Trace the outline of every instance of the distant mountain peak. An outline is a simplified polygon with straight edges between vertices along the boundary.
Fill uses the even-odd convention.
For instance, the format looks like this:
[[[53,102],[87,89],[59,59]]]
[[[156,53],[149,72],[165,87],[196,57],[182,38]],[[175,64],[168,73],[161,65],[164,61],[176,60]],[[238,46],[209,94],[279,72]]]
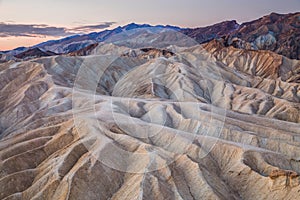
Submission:
[[[130,30],[138,28],[142,28],[151,27],[151,25],[147,24],[141,24],[132,23],[128,24],[122,27],[122,29],[126,30]]]

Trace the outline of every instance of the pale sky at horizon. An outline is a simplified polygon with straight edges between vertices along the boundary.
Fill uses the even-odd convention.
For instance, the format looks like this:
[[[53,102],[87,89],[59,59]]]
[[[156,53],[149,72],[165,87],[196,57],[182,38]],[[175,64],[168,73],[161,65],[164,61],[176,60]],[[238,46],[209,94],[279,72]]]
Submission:
[[[149,1],[141,0],[104,0],[87,0],[83,1],[75,0],[51,0],[47,1],[41,0],[0,0],[0,26],[0,44],[0,50],[6,50],[21,46],[28,46],[51,39],[58,39],[76,30],[89,32],[88,27],[101,24],[96,31],[101,31],[101,28],[109,29],[132,22],[139,23],[148,23],[153,25],[160,24],[166,25],[167,24],[183,27],[199,27],[213,24],[222,21],[235,19],[240,23],[253,20],[273,12],[282,13],[300,12],[300,0],[211,0],[207,1],[203,0],[153,0]],[[31,37],[18,35],[10,36],[6,34],[1,35],[2,29],[11,28],[4,24],[33,25],[34,28],[38,25],[44,24],[52,27],[47,27],[47,31],[53,31],[50,33],[57,36],[55,37],[48,35],[42,35]],[[63,34],[56,27],[67,29]],[[117,22],[111,25],[110,22]],[[86,26],[86,30],[81,28]],[[103,26],[106,21],[107,23]]]

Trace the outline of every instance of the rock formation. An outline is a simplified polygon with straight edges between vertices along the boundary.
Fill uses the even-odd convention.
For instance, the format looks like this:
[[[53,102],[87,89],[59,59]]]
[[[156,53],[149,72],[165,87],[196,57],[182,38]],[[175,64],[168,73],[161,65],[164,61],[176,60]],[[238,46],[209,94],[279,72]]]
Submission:
[[[296,13],[287,14],[283,14],[271,13],[271,14],[250,22],[247,22],[243,24],[236,30],[231,33],[227,36],[227,45],[235,45],[236,47],[243,48],[265,50],[269,50],[285,56],[292,59],[300,59],[300,19],[300,13],[298,12]],[[238,40],[243,43],[248,43],[247,47],[244,45],[239,45],[236,41]]]
[[[10,200],[25,199],[78,199],[82,200],[115,199],[255,199],[300,199],[300,89],[300,65],[298,60],[292,60],[269,51],[259,51],[245,50],[224,46],[220,41],[213,41],[202,46],[160,48],[144,48],[138,49],[110,44],[99,44],[83,53],[78,53],[73,56],[56,56],[32,59],[28,61],[19,62],[11,61],[0,64],[0,199]]]

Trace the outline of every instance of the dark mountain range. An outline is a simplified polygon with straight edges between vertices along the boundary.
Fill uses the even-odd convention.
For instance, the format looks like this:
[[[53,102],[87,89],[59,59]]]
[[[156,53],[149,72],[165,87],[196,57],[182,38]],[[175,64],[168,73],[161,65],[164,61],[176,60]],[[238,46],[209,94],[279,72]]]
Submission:
[[[182,28],[168,25],[164,26],[162,25],[152,26],[148,24],[138,24],[132,23],[122,27],[120,26],[112,30],[105,30],[101,32],[95,32],[88,34],[71,36],[58,40],[53,40],[41,43],[30,48],[22,47],[9,51],[5,51],[0,53],[19,58],[26,57],[34,57],[48,56],[53,53],[58,54],[86,55],[84,52],[94,47],[95,48],[98,43],[105,42],[112,43],[110,42],[118,41],[119,45],[123,45],[120,33],[124,33],[139,29],[156,28],[159,30],[170,29],[176,32],[182,33],[195,40],[195,42],[202,44],[215,39],[221,40],[225,46],[233,46],[236,48],[254,50],[269,50],[292,59],[300,59],[300,13],[284,14],[271,13],[271,14],[250,22],[247,22],[240,25],[234,20],[221,22],[210,26],[198,28]],[[130,37],[137,39],[137,35],[143,35],[142,31]],[[158,42],[162,43],[167,38],[158,38]],[[129,36],[125,35],[124,34],[123,39],[127,40]],[[37,55],[33,56],[35,52]],[[174,37],[169,35],[168,37]]]
[[[155,27],[163,29],[165,28],[168,29],[172,29],[177,31],[182,30],[178,27],[172,26],[164,26],[160,25],[156,26],[153,26],[146,24],[139,25],[139,24],[132,23],[125,26],[121,27],[120,26],[112,30],[105,30],[101,32],[94,32],[89,34],[81,35],[77,35],[69,37],[59,40],[54,40],[42,43],[35,46],[36,47],[47,50],[52,51],[56,53],[69,53],[77,51],[90,45],[96,43],[102,42],[115,35],[121,33],[125,31],[129,31],[134,29],[143,28],[148,28]]]
[[[31,49],[30,49],[26,51],[21,53],[14,56],[15,57],[19,59],[23,59],[24,60],[33,58],[46,57],[50,56],[59,55],[55,53],[50,51],[42,51],[41,49],[37,48],[33,48]]]
[[[191,29],[187,29],[181,30],[181,32],[194,39],[198,42],[201,43],[207,42],[221,37],[229,34],[234,31],[235,31],[239,28],[239,24],[234,20],[230,21],[225,21],[211,26],[199,28]]]

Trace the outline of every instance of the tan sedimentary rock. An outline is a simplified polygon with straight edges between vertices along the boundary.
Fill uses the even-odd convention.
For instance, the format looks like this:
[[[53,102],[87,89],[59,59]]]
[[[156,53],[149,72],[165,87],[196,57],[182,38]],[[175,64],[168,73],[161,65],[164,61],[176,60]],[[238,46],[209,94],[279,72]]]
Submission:
[[[211,54],[201,47],[188,48],[170,54],[154,48],[149,51],[135,49],[128,53],[128,48],[115,49],[115,53],[120,55],[112,62],[98,53],[84,57],[57,56],[16,63],[12,61],[0,65],[0,128],[1,132],[0,149],[0,199],[129,199],[299,199],[300,149],[300,134],[299,83],[296,79],[297,73],[284,78],[280,71],[297,71],[298,63],[268,52],[241,52],[235,49],[215,46],[215,51],[212,46],[205,47]],[[256,68],[247,69],[247,63],[254,59]],[[273,59],[282,61],[274,62],[266,62]],[[283,64],[294,62],[293,66]],[[105,50],[97,49],[103,54]],[[80,73],[85,76],[77,77]]]

